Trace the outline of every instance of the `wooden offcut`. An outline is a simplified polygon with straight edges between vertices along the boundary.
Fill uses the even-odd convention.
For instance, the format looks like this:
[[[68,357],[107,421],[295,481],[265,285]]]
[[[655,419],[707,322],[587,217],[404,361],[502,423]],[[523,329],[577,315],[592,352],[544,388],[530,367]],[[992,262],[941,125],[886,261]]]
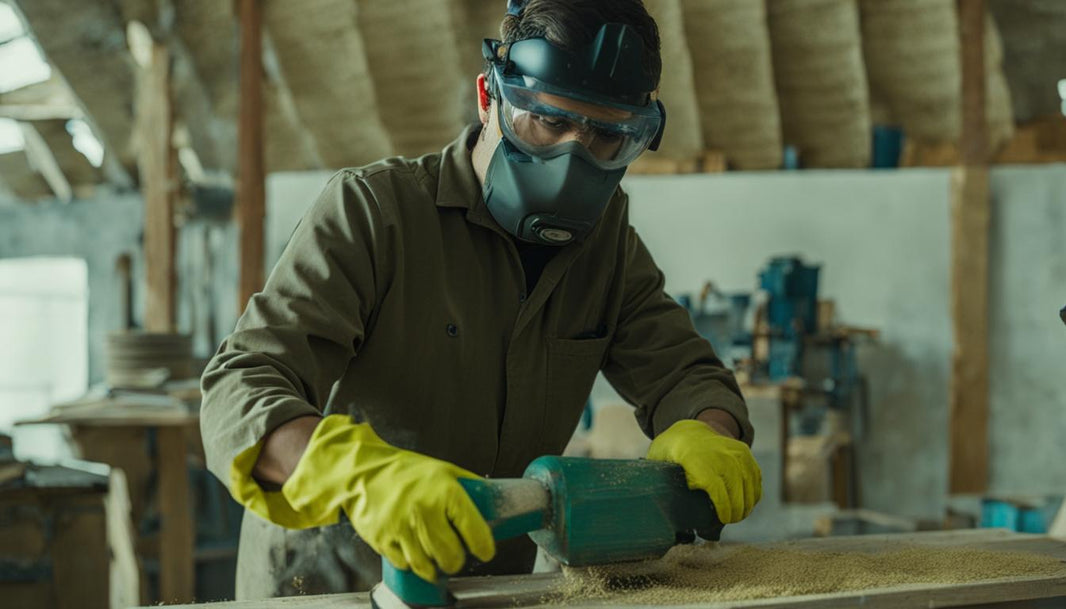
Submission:
[[[961,166],[955,169],[952,176],[951,303],[954,343],[949,400],[949,491],[955,494],[978,494],[987,490],[989,467],[988,413],[989,409],[988,284],[990,204],[988,178],[988,129],[986,119],[986,82],[984,38],[985,6],[984,0],[968,0],[958,3],[962,45],[962,130],[960,142]]]

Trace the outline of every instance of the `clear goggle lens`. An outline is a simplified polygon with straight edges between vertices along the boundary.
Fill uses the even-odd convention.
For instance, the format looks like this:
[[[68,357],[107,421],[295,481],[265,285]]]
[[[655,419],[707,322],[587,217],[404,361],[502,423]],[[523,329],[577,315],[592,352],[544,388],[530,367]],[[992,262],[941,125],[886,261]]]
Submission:
[[[659,115],[646,112],[636,113],[628,109],[603,105],[506,84],[500,88],[503,93],[500,108],[501,127],[515,145],[525,153],[544,158],[549,158],[570,148],[569,142],[578,142],[587,150],[592,160],[605,169],[617,169],[630,164],[650,145],[657,133],[660,120]]]

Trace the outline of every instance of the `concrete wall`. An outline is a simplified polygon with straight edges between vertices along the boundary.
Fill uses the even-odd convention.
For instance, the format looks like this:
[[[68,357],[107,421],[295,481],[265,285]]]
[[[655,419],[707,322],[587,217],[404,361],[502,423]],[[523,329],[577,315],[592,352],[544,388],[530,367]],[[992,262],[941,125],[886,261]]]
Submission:
[[[1066,377],[1062,372],[1066,364],[1066,327],[1058,319],[1057,311],[1066,303],[1066,164],[1042,168],[1006,168],[994,171],[992,185],[993,206],[990,281],[991,302],[990,341],[992,374],[990,378],[992,407],[991,417],[992,487],[996,492],[1066,492]]]
[[[0,367],[0,432],[13,434],[17,458],[53,462],[71,456],[61,430],[56,426],[34,426],[12,427],[16,420],[47,415],[52,404],[60,401],[76,399],[84,393],[88,383],[88,325],[89,315],[88,266],[84,259],[71,257],[34,257],[30,258],[0,258],[0,344],[6,357]]]

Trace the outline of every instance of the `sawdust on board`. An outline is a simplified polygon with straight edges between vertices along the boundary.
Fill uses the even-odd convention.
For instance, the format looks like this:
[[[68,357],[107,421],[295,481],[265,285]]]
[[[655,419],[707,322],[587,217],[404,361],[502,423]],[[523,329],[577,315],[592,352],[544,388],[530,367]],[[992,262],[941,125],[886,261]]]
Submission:
[[[660,560],[584,568],[565,568],[563,581],[546,602],[565,602],[590,599],[604,599],[616,604],[674,604],[744,600],[871,589],[908,584],[939,584],[962,583],[1012,577],[1066,576],[1066,564],[1056,558],[1032,553],[929,546],[903,545],[878,553],[814,551],[792,548],[788,543],[771,546],[724,545],[708,543],[699,546],[685,545],[675,547]]]

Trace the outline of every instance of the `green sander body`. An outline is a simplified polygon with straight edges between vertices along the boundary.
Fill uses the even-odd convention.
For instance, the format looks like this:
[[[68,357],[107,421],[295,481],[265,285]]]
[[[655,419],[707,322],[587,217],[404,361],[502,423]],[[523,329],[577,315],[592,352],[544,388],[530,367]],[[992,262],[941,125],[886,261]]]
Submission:
[[[697,534],[704,539],[718,540],[722,527],[706,492],[689,490],[681,466],[648,460],[608,460],[546,456],[532,461],[521,479],[465,479],[460,481],[490,526],[496,539],[506,539],[528,534],[535,543],[562,564],[574,567],[658,558],[677,543],[692,542]],[[394,607],[450,607],[456,603],[442,574],[436,583],[426,582],[410,571],[397,569],[383,558],[383,580],[370,595],[374,606],[383,609]]]

